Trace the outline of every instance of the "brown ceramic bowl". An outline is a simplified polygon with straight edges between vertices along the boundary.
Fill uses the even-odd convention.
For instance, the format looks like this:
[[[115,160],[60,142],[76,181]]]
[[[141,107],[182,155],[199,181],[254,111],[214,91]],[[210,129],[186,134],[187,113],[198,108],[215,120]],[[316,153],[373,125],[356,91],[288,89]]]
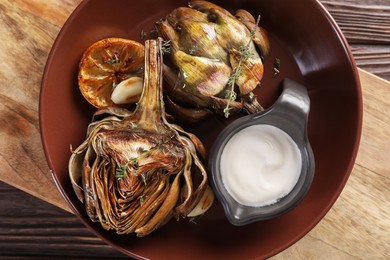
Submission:
[[[362,119],[362,101],[357,69],[346,41],[334,21],[320,3],[314,0],[254,0],[214,1],[231,11],[241,8],[248,10],[255,16],[261,14],[261,25],[268,30],[272,50],[266,61],[263,87],[256,93],[265,107],[271,106],[281,92],[283,78],[288,77],[306,86],[311,100],[311,109],[308,126],[308,133],[315,157],[316,173],[310,191],[300,204],[290,212],[276,218],[239,227],[231,225],[226,218],[222,208],[218,202],[195,224],[184,221],[172,221],[145,238],[137,238],[133,235],[120,236],[102,229],[99,223],[92,223],[73,191],[68,175],[67,166],[70,154],[69,146],[77,147],[85,138],[87,126],[95,109],[84,100],[78,89],[77,82],[78,63],[85,49],[94,42],[106,37],[122,37],[141,41],[140,36],[142,30],[147,32],[152,29],[155,22],[177,7],[186,5],[188,1],[170,0],[155,1],[151,0],[134,1],[122,0],[109,1],[103,0],[84,0],[72,14],[60,32],[50,53],[43,78],[40,101],[40,120],[42,137],[45,153],[55,181],[60,191],[69,205],[85,224],[105,241],[124,253],[136,258],[193,259],[241,259],[270,257],[291,245],[302,237],[316,225],[333,205],[344,186],[353,167],[360,139]],[[213,118],[188,130],[198,134],[209,150],[217,136],[227,123],[219,118]],[[273,64],[276,57],[281,60],[281,73],[273,79]]]

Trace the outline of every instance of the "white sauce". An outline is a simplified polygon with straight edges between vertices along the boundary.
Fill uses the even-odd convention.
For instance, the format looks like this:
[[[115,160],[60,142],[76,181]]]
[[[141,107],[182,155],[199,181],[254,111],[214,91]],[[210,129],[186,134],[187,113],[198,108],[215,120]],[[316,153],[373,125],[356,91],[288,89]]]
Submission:
[[[254,125],[243,129],[234,135],[227,143],[221,155],[221,169],[222,181],[230,195],[238,202],[243,205],[258,207],[273,204],[286,195],[293,189],[299,178],[302,164],[300,152],[297,145],[289,135],[279,128],[269,125]]]

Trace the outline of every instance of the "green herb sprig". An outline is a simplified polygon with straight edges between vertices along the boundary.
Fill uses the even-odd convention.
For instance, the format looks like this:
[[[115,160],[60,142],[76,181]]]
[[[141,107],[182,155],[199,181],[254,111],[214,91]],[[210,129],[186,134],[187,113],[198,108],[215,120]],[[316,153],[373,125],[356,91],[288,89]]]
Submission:
[[[250,50],[250,45],[252,42],[256,32],[260,20],[260,16],[258,16],[258,17],[255,28],[250,32],[250,38],[247,44],[239,48],[240,56],[240,58],[237,65],[233,70],[230,76],[227,84],[228,84],[229,88],[226,92],[225,97],[228,101],[226,106],[223,111],[224,115],[227,119],[229,117],[231,108],[230,107],[231,102],[235,101],[237,97],[237,93],[234,90],[235,84],[238,80],[240,76],[242,69],[242,64],[250,58],[253,54]]]
[[[165,54],[169,54],[171,51],[171,47],[170,40],[163,40],[162,43],[161,50],[162,48],[162,53]]]
[[[140,206],[142,206],[145,200],[145,196],[144,195],[140,195],[139,198],[139,202]]]
[[[111,65],[116,64],[117,66],[120,62],[120,59],[118,54],[116,53],[114,53],[114,57],[113,58],[108,60],[107,62]]]
[[[127,177],[127,171],[128,165],[126,164],[122,164],[124,165],[119,165],[119,167],[117,167],[116,172],[116,178],[119,180],[121,180]]]

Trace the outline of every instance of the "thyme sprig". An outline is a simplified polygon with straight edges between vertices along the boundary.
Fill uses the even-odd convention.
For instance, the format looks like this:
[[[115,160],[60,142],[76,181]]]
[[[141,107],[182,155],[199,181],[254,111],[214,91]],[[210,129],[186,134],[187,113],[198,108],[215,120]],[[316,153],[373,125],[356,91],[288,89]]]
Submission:
[[[145,200],[145,196],[144,195],[140,195],[139,198],[139,202],[140,206],[142,206]]]
[[[122,164],[124,165],[119,165],[119,167],[117,167],[116,172],[116,178],[119,180],[121,180],[127,177],[127,170],[128,164]]]
[[[142,29],[140,33],[140,36],[141,40],[145,39],[147,36],[148,35],[147,32],[146,32]]]
[[[197,222],[197,216],[193,217],[192,216],[189,220],[189,222],[193,224],[197,224],[196,220]]]
[[[147,178],[146,173],[143,173],[140,175],[142,180],[143,180],[144,184],[147,185]]]
[[[253,54],[250,50],[250,45],[252,42],[256,32],[257,31],[260,19],[260,15],[259,15],[254,29],[250,31],[250,38],[246,45],[240,47],[239,50],[240,54],[240,58],[237,65],[233,70],[228,80],[228,84],[229,88],[230,89],[226,90],[225,98],[228,100],[226,106],[223,111],[226,118],[228,118],[229,117],[231,108],[230,107],[231,102],[235,101],[237,97],[237,93],[234,90],[235,85],[241,75],[243,63],[249,59]]]
[[[162,48],[162,53],[165,54],[169,54],[171,50],[171,45],[170,40],[163,40],[162,43],[161,50]]]
[[[118,53],[114,53],[114,57],[113,58],[108,60],[107,62],[111,65],[116,64],[117,66],[120,62],[120,59]]]

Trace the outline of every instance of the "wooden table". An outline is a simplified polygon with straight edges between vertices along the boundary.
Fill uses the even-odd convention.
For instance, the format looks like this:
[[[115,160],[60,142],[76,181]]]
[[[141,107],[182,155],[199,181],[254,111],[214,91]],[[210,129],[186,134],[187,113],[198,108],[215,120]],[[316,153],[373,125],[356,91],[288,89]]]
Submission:
[[[30,258],[59,257],[121,258],[125,256],[105,244],[87,229],[81,223],[69,210],[52,181],[42,149],[38,121],[38,104],[41,77],[48,54],[56,36],[67,18],[81,0],[0,0],[0,175],[0,259],[26,257]],[[390,0],[334,0],[322,2],[338,23],[350,44],[358,66],[362,85],[364,108],[364,115],[362,137],[357,159],[349,180],[341,195],[330,211],[314,229],[294,245],[277,255],[272,259],[374,259],[390,259],[390,164],[389,160],[390,140],[390,83],[385,80],[390,80]]]

